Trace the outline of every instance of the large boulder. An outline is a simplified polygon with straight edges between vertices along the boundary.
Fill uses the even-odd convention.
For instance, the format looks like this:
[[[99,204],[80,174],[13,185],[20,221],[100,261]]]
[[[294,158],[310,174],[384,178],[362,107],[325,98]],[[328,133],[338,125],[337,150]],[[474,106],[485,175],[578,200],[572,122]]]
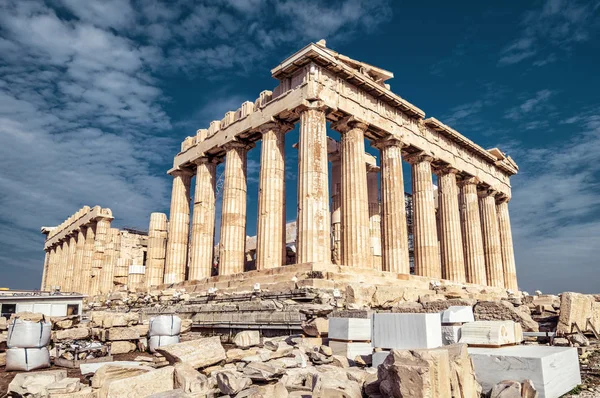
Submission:
[[[52,333],[53,336],[51,340],[56,341],[80,340],[87,339],[90,335],[90,331],[88,328],[80,327],[68,329],[62,330],[58,330]]]
[[[155,350],[165,356],[170,363],[182,362],[188,364],[197,369],[215,364],[226,359],[226,353],[218,336],[203,338],[160,347]]]
[[[600,318],[600,303],[595,302],[594,296],[570,292],[566,292],[561,295],[561,298],[559,321],[557,327],[557,333],[570,333],[572,324],[576,323],[581,330],[585,330],[588,318],[597,329],[600,325],[600,322],[593,322]],[[597,312],[596,316],[593,315]]]
[[[251,379],[245,376],[241,373],[236,371],[222,371],[217,374],[216,378],[218,387],[221,392],[226,395],[231,395],[236,394],[250,386],[252,383]]]
[[[110,398],[114,397],[125,398],[132,398],[145,397],[149,395],[165,391],[169,391],[174,389],[174,367],[169,366],[154,370],[135,376],[122,379],[114,380],[109,381],[102,386],[98,392],[98,398]]]
[[[448,351],[442,347],[437,349],[403,350],[392,350],[383,363],[378,368],[378,376],[380,383],[380,391],[382,395],[387,397],[402,398],[408,397],[415,398],[446,397],[451,397],[451,375]]]
[[[181,389],[183,392],[192,394],[203,395],[208,395],[208,393],[212,391],[213,384],[210,382],[208,377],[199,372],[190,365],[186,363],[178,363],[174,365],[175,371],[175,388]]]
[[[109,382],[116,380],[129,378],[144,374],[154,370],[152,367],[140,365],[109,364],[108,364],[100,367],[95,373],[91,381],[91,386],[96,389],[100,388]]]
[[[539,331],[539,324],[532,319],[531,315],[518,307],[516,307],[508,301],[481,301],[474,306],[474,315],[476,320],[511,320],[521,324],[523,331],[530,332],[535,332]]]

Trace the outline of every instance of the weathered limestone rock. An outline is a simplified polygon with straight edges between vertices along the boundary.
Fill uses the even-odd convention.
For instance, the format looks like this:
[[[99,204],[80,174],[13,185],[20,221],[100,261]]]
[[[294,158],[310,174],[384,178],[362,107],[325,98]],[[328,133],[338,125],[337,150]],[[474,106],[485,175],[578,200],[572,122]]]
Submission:
[[[521,398],[521,385],[518,381],[510,380],[506,380],[500,382],[493,387],[490,394],[490,398]]]
[[[135,340],[140,338],[139,328],[134,327],[114,327],[106,330],[106,339],[110,341],[129,340]]]
[[[234,338],[234,343],[237,347],[242,348],[248,348],[254,346],[260,345],[260,332],[255,330],[248,330],[244,331],[238,333]]]
[[[26,312],[19,312],[11,315],[10,319],[19,319],[25,321],[39,322],[45,319],[45,318],[44,314],[40,313],[36,313],[30,312],[24,311]]]
[[[100,367],[95,373],[92,379],[91,384],[92,387],[97,389],[102,387],[110,381],[129,378],[150,372],[154,369],[148,366],[134,365],[108,364]]]
[[[289,396],[288,392],[285,386],[281,383],[272,384],[261,386],[253,386],[237,394],[235,398],[288,398]]]
[[[51,397],[54,397],[55,394],[65,394],[78,392],[81,388],[81,384],[79,378],[65,378],[48,385],[46,388]]]
[[[53,370],[38,372],[17,373],[8,386],[8,392],[10,392],[24,396],[40,397],[47,394],[46,387],[67,377],[67,372],[64,368],[59,370]]]
[[[277,368],[268,364],[256,362],[252,362],[243,368],[242,373],[249,378],[254,381],[269,381],[277,379],[283,374],[283,369]]]
[[[190,365],[186,363],[177,363],[174,367],[175,370],[174,377],[175,388],[179,388],[184,392],[200,395],[207,394],[211,391],[213,386],[208,377],[199,372]]]
[[[165,356],[170,363],[179,362],[187,363],[196,369],[212,365],[226,359],[226,354],[218,336],[205,338],[180,343],[157,348],[157,352]]]
[[[145,397],[152,394],[174,389],[174,369],[171,365],[159,369],[153,370],[149,372],[128,378],[115,380],[110,380],[102,386],[98,392],[98,398],[106,398],[115,397],[132,398]]]
[[[70,329],[62,330],[58,330],[53,333],[53,341],[79,340],[87,339],[90,335],[90,332],[88,328],[78,327]]]
[[[318,317],[306,322],[302,322],[302,329],[305,334],[309,336],[319,337],[323,335],[327,335],[329,327],[329,321],[325,318]]]
[[[54,393],[50,394],[49,398],[97,398],[97,395],[95,391],[90,387],[83,387],[83,388],[76,392],[64,393]]]
[[[4,331],[8,329],[8,323],[6,317],[0,317],[0,331]]]
[[[378,375],[380,382],[380,389],[382,396],[398,398],[411,397],[417,398],[451,397],[450,370],[448,351],[444,349],[431,349],[429,350],[392,350],[384,362],[378,369]]]
[[[129,341],[114,341],[111,345],[111,354],[114,355],[128,353],[136,351],[137,345]]]
[[[480,301],[474,307],[475,320],[512,320],[521,324],[523,331],[532,332],[539,331],[539,325],[531,317],[531,315],[514,307],[514,305],[507,301]]]
[[[252,382],[250,378],[246,377],[241,373],[236,371],[224,371],[218,373],[216,377],[217,381],[218,387],[223,394],[230,395],[236,394],[250,386]]]
[[[320,397],[334,397],[357,398],[361,398],[362,396],[361,386],[356,381],[350,380],[347,377],[341,378],[332,377],[327,374],[317,373],[313,378],[313,396]]]
[[[448,350],[450,364],[451,378],[451,384],[452,398],[478,398],[481,396],[482,388],[476,379],[475,372],[472,361],[468,353],[466,344],[453,344],[444,348]]]
[[[600,307],[597,316],[594,312],[594,305],[595,301],[593,296],[570,292],[566,292],[561,295],[561,300],[559,320],[557,327],[557,333],[571,333],[571,324],[576,323],[582,330],[586,329],[587,320],[593,321],[600,318]],[[592,322],[597,329],[600,326],[600,322],[595,324]]]
[[[521,385],[522,389],[522,398],[537,398],[540,396],[539,395],[536,389],[532,380],[528,379],[525,379]]]

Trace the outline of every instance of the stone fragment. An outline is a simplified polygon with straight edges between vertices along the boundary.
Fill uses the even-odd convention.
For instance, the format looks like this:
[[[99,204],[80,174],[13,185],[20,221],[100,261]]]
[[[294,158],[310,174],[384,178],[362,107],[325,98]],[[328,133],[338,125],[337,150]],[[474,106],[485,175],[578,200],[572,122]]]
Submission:
[[[349,360],[347,356],[341,355],[333,355],[332,360],[332,365],[342,368],[349,368],[350,366]]]
[[[450,364],[450,370],[452,398],[478,398],[481,396],[482,388],[476,379],[475,372],[472,361],[468,353],[467,344],[454,344],[444,347],[448,352]]]
[[[461,330],[462,326],[444,326],[444,324],[441,328],[442,334],[442,341],[444,345],[454,344],[460,341],[461,334]]]
[[[518,381],[510,380],[504,380],[495,385],[492,389],[490,394],[490,398],[521,398],[521,385]]]
[[[302,330],[306,335],[316,337],[320,337],[328,334],[329,326],[329,322],[327,318],[318,317],[306,322],[302,322]]]
[[[157,348],[156,351],[165,356],[170,363],[181,362],[187,363],[196,369],[212,365],[226,359],[226,353],[221,344],[220,337],[216,336],[215,337],[203,338]]]
[[[272,384],[261,386],[253,386],[237,394],[234,398],[288,398],[289,394],[285,386],[281,383]]]
[[[43,320],[45,320],[45,315],[41,313],[36,313],[30,312],[24,311],[26,312],[20,312],[12,314],[11,314],[10,318],[11,320],[15,319],[19,319],[25,321],[39,322]]]
[[[473,322],[475,321],[473,312],[473,308],[470,306],[450,306],[448,309],[442,312],[442,324],[451,323],[462,323]]]
[[[329,341],[329,346],[332,350],[332,354],[335,355],[343,356],[353,361],[357,356],[362,356],[371,355],[373,350],[371,343],[355,342]]]
[[[323,354],[317,351],[309,351],[306,353],[313,364],[318,365],[328,364],[333,362],[333,361],[332,357]]]
[[[98,398],[109,398],[113,397],[132,398],[145,397],[152,394],[167,391],[174,390],[174,369],[171,365],[162,368],[150,371],[146,373],[122,379],[114,380],[110,380],[102,386],[98,392]]]
[[[81,389],[81,384],[79,378],[64,378],[51,384],[46,387],[49,394],[65,394],[77,392]]]
[[[257,351],[254,349],[249,349],[245,350],[236,348],[235,349],[231,349],[226,352],[226,360],[228,363],[237,362],[241,360],[246,357],[256,355]]]
[[[408,314],[386,313],[379,313],[374,315],[373,320],[374,325],[373,330],[373,345],[378,348],[395,349],[434,348],[442,345],[441,321],[439,314]]]
[[[145,398],[190,398],[190,395],[186,393],[180,389],[176,389],[174,390],[161,392],[150,395]]]
[[[438,397],[451,397],[450,370],[448,351],[444,349],[421,349],[417,350],[392,350],[378,370],[378,375],[380,382],[380,389],[382,396],[400,398],[408,397],[415,398]]]
[[[382,364],[390,353],[390,351],[384,351],[377,351],[372,354],[372,367],[376,369],[377,368]]]
[[[253,330],[248,330],[240,332],[235,336],[233,341],[236,346],[240,348],[248,348],[254,346],[260,345],[260,335],[259,331]]]
[[[8,323],[6,317],[0,317],[0,331],[4,331],[7,330],[8,326]]]
[[[67,372],[64,368],[59,370],[52,370],[37,372],[17,373],[8,386],[8,391],[18,396],[27,396],[40,397],[44,394],[47,394],[46,387],[67,377]]]
[[[313,376],[313,386],[312,388],[313,396],[320,397],[333,397],[358,398],[362,398],[362,390],[360,385],[356,381],[350,380],[346,377],[332,377],[328,374],[318,373]]]
[[[277,368],[269,364],[261,363],[257,362],[253,362],[244,367],[242,373],[254,381],[269,381],[274,380],[278,378],[283,374],[283,370],[281,368]]]
[[[531,317],[531,315],[514,307],[514,305],[507,301],[481,301],[474,306],[474,314],[476,320],[513,320],[513,321],[521,324],[523,331],[530,332],[535,332],[539,331],[539,325]]]
[[[218,373],[216,377],[217,383],[219,389],[223,394],[228,395],[236,394],[250,386],[252,384],[252,380],[241,373],[236,371],[224,371]]]
[[[113,327],[106,330],[106,340],[110,341],[131,340],[136,340],[140,338],[139,330],[135,327]]]
[[[0,367],[2,367],[6,365],[6,354],[7,353],[3,352],[1,353],[0,354]]]
[[[487,346],[496,347],[513,344],[522,341],[522,332],[520,337],[519,335],[520,325],[516,326],[515,322],[511,321],[475,321],[477,322],[468,323],[462,326],[461,333],[460,343],[464,343],[476,346]],[[516,334],[516,329],[518,329]]]
[[[79,390],[80,391],[75,392],[65,393],[51,393],[48,398],[97,398],[97,395],[95,391],[90,387],[84,387]]]
[[[212,385],[207,377],[188,364],[184,363],[177,363],[174,367],[175,370],[174,377],[175,388],[181,389],[184,393],[191,393],[199,395],[208,394],[212,389]]]
[[[109,382],[115,380],[129,378],[150,372],[154,369],[148,366],[134,365],[124,365],[110,364],[108,365],[104,365],[97,369],[91,381],[91,386],[96,389],[100,388]]]
[[[347,318],[329,318],[329,324],[328,337],[331,339],[351,341],[349,340],[358,341],[370,341],[372,337],[372,326],[371,319]]]
[[[489,393],[496,384],[504,380],[523,380],[528,379],[532,381],[541,397],[559,397],[568,392],[581,383],[577,348],[525,345],[494,348],[467,348],[472,359],[477,379],[482,386],[484,395]]]
[[[134,343],[127,341],[115,341],[111,343],[111,354],[114,355],[123,354],[133,352],[135,351],[137,347]]]
[[[529,379],[525,379],[522,383],[522,388],[521,390],[522,398],[538,398],[539,394],[535,388],[533,381]]]

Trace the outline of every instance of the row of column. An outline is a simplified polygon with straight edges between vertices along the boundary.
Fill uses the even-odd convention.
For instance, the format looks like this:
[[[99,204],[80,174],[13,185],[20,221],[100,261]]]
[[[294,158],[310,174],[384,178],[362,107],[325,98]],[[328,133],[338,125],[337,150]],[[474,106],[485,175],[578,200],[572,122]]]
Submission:
[[[114,265],[118,256],[120,234],[118,229],[110,228],[111,219],[101,218],[89,225],[81,227],[72,234],[46,251],[45,269],[42,281],[41,290],[48,290],[58,286],[63,292],[78,292],[86,294],[94,294],[102,292],[110,292],[113,284]]]
[[[440,232],[438,237],[432,173],[432,157],[424,152],[406,157],[412,168],[414,219],[414,239],[415,273],[422,276],[517,289],[507,199],[497,200],[495,192],[478,190],[476,178],[458,178],[459,171],[450,167],[438,169]],[[333,185],[333,223],[334,243],[339,242],[340,263],[347,266],[379,268],[369,250],[372,239],[381,237],[382,255],[381,270],[409,274],[409,263],[402,165],[402,142],[394,138],[380,140],[373,144],[381,151],[381,219],[376,217],[368,187],[369,177],[365,171],[364,140],[367,126],[354,118],[347,118],[331,126],[341,133],[339,169],[334,167],[332,173],[340,173],[340,187]],[[188,279],[202,279],[211,275],[215,220],[216,160],[206,157],[197,161],[191,238],[188,247],[191,171],[175,170],[174,176],[164,279],[165,284],[185,281],[188,255],[190,260]],[[298,165],[297,263],[331,263],[329,188],[326,120],[324,111],[316,107],[306,107],[300,113],[300,131]],[[256,264],[258,270],[285,265],[285,193],[284,134],[293,127],[273,121],[262,127],[263,137],[260,172]],[[243,272],[246,229],[246,158],[250,144],[233,142],[226,145],[220,245],[219,274],[224,275]],[[381,224],[380,235],[372,227],[377,221]]]

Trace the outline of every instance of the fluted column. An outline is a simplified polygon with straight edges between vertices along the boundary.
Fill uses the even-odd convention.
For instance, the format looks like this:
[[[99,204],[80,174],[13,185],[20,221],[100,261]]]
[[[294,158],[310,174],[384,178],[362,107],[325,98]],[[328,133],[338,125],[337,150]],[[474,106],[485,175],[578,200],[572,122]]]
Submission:
[[[248,145],[240,142],[232,142],[226,145],[225,176],[223,193],[219,265],[219,275],[228,275],[244,272],[245,257],[247,192],[247,179],[246,170]]]
[[[490,189],[482,191],[478,191],[480,199],[479,199],[483,238],[485,262],[486,266],[487,282],[488,286],[504,287],[504,280],[500,238],[496,208],[495,196],[496,192]]]
[[[370,250],[372,267],[378,270],[382,270],[382,252],[381,229],[381,212],[379,198],[379,167],[367,164],[367,181],[368,199],[370,238]]]
[[[68,248],[67,267],[66,267],[64,283],[65,289],[62,291],[68,292],[72,292],[73,290],[74,275],[76,256],[77,243],[75,235],[73,235],[68,238]]]
[[[341,203],[341,159],[339,153],[337,152],[328,156],[331,163],[331,182],[332,189],[331,202],[332,206],[331,213],[331,231],[333,240],[332,249],[332,260],[334,264],[341,265]]]
[[[194,197],[194,203],[192,221],[192,232],[190,246],[190,251],[189,280],[198,280],[212,276],[211,272],[213,261],[213,249],[214,243],[215,221],[216,183],[216,160],[204,157],[197,160],[196,183]]]
[[[110,228],[107,232],[107,237],[101,274],[100,293],[105,294],[112,292],[114,288],[114,281],[115,269],[117,261],[120,244],[120,231],[116,228]]]
[[[72,290],[76,292],[82,293],[82,281],[84,277],[83,270],[84,247],[85,245],[85,235],[81,227],[76,233],[76,243],[75,256],[74,258]]]
[[[82,263],[81,270],[80,289],[82,293],[86,294],[90,294],[91,285],[92,265],[93,256],[95,241],[95,233],[94,226],[91,224],[86,227],[85,232],[85,238],[84,242]]]
[[[190,187],[192,174],[186,170],[177,170],[172,173],[173,180],[168,237],[164,278],[164,282],[169,284],[181,282],[185,280],[186,269],[188,253],[188,240],[190,220]]]
[[[341,159],[341,201],[342,265],[354,267],[371,268],[369,210],[365,157],[364,134],[368,126],[351,118],[340,121],[331,127],[341,133],[340,151]]]
[[[382,231],[382,257],[383,263],[382,267],[384,271],[405,274],[410,274],[408,239],[405,205],[404,185],[402,165],[402,156],[401,152],[404,144],[396,139],[386,139],[374,144],[380,149],[381,167],[381,173]]]
[[[108,233],[111,224],[111,220],[107,218],[102,218],[97,220],[95,231],[94,251],[92,259],[92,277],[90,291],[90,295],[96,295],[101,293],[102,277],[102,271],[104,267],[104,260],[107,243],[109,237]]]
[[[512,235],[510,221],[508,205],[509,198],[505,196],[499,199],[499,201],[496,206],[498,218],[499,229],[501,248],[501,254],[503,266],[504,280],[504,284],[506,288],[518,292],[518,287]]]
[[[441,278],[441,270],[438,241],[431,165],[432,157],[425,154],[412,155],[407,160],[412,164],[412,182],[413,204],[414,208],[413,213],[413,220],[415,264],[415,274],[428,277],[437,278]]]
[[[440,223],[441,262],[442,268],[442,278],[461,283],[466,282],[464,257],[458,198],[459,194],[456,178],[457,169],[449,167],[438,171],[438,186],[439,184],[438,197],[439,203],[438,208]]]
[[[458,184],[460,189],[460,205],[461,227],[463,242],[466,277],[467,282],[480,285],[487,285],[484,250],[480,215],[477,190],[478,179],[474,177],[463,178]]]
[[[48,290],[52,285],[52,277],[53,267],[55,255],[55,247],[51,247],[46,253],[46,257],[47,261],[45,263],[46,265],[42,279],[42,283],[41,288],[42,291]]]
[[[56,252],[54,266],[54,270],[52,276],[52,287],[59,286],[63,286],[60,280],[62,269],[61,270],[62,264],[63,255],[62,248],[62,242],[59,242],[55,247]]]
[[[323,109],[307,108],[300,113],[300,127],[298,164],[298,209],[297,232],[297,263],[307,263],[312,262],[331,263],[330,224],[328,175],[326,117]]]
[[[285,264],[286,241],[285,230],[285,214],[286,210],[285,201],[285,134],[294,126],[280,123],[269,123],[261,127],[262,137],[258,208],[256,259],[256,269],[266,269],[279,267]]]
[[[51,251],[49,250],[45,250],[45,256],[43,266],[43,271],[40,289],[42,291],[46,290],[47,279],[48,275],[48,271],[50,260]]]
[[[168,225],[166,214],[160,213],[152,213],[150,217],[149,228],[145,284],[148,289],[153,286],[157,286],[163,283],[165,263]]]

